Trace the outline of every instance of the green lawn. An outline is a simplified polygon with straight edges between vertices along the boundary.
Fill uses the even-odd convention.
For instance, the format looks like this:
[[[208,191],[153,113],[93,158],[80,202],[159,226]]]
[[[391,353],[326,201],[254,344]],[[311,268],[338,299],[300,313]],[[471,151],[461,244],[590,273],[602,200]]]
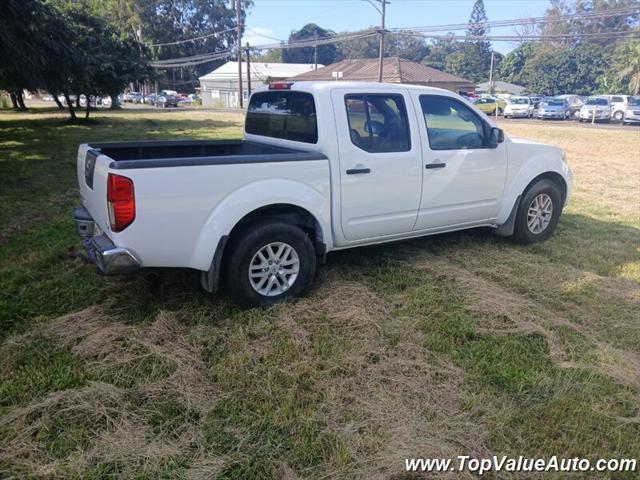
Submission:
[[[240,137],[240,116],[207,112],[97,113],[90,123],[69,124],[57,113],[0,114],[0,478],[151,478],[294,479],[409,478],[403,470],[405,457],[487,456],[494,454],[571,457],[639,457],[640,433],[640,137],[636,131],[595,130],[560,123],[533,125],[505,122],[507,135],[521,135],[564,147],[577,179],[576,192],[551,241],[525,248],[478,230],[330,254],[309,296],[293,304],[262,310],[240,310],[220,296],[205,295],[194,272],[164,272],[158,285],[149,286],[140,279],[105,279],[68,253],[79,245],[70,216],[76,203],[75,153],[79,142],[101,140]],[[637,478],[637,474],[588,474],[581,478]]]

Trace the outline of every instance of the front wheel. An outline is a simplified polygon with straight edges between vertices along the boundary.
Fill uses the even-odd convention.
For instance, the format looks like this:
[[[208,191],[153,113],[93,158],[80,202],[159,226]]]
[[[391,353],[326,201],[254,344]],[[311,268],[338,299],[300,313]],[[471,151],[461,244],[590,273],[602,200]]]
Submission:
[[[528,244],[546,240],[553,234],[562,211],[562,195],[559,186],[554,182],[548,179],[541,179],[529,187],[523,196],[519,206],[514,233],[514,240],[521,244]]]
[[[614,119],[617,121],[621,121],[623,120],[624,114],[622,111],[616,111],[614,114]]]
[[[252,225],[235,235],[237,242],[232,246],[224,265],[224,281],[229,294],[241,306],[256,306],[263,307],[291,300],[302,295],[310,286],[315,274],[316,266],[316,257],[313,245],[307,234],[295,225],[280,223],[266,222]]]

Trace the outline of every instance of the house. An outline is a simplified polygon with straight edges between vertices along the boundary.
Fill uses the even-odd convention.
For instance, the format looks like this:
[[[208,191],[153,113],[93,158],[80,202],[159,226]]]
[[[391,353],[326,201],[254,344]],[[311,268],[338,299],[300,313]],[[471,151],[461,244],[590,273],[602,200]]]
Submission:
[[[238,62],[230,61],[209,73],[199,78],[203,107],[238,108]],[[283,80],[314,69],[315,64],[266,63],[251,62],[250,65],[252,89],[259,87],[273,81]],[[248,97],[247,65],[245,61],[241,64],[243,84],[243,96],[246,104]]]
[[[521,95],[526,89],[525,87],[518,85],[502,81],[493,81],[493,93],[498,94]],[[489,82],[479,83],[475,91],[478,93],[490,93],[490,87]]]
[[[443,88],[457,92],[461,90],[465,91],[472,90],[476,85],[471,81],[421,64],[397,57],[388,57],[383,59],[383,82],[390,83],[398,83],[429,86]],[[290,79],[293,80],[331,80],[354,81],[369,81],[378,82],[379,63],[378,59],[350,59],[338,62],[316,70],[311,70],[300,74]]]

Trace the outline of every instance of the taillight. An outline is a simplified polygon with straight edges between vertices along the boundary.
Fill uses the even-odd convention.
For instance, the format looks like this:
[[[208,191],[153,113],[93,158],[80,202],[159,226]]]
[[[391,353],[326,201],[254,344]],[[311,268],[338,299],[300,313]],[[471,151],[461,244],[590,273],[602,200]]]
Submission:
[[[272,90],[290,90],[293,84],[293,82],[274,82],[269,84],[269,89]]]
[[[133,181],[126,177],[110,173],[108,176],[107,195],[107,200],[111,230],[115,232],[119,232],[123,230],[135,220],[135,201]]]

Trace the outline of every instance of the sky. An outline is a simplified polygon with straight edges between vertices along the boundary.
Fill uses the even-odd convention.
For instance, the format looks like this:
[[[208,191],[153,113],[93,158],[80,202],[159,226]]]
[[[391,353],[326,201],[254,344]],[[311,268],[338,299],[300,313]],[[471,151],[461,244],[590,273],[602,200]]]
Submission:
[[[291,31],[299,29],[307,23],[315,23],[321,27],[339,32],[358,30],[380,25],[380,15],[372,5],[364,0],[254,0],[254,4],[249,13],[246,26],[250,29],[243,38],[243,43],[248,42],[252,45],[268,44],[287,39]],[[467,23],[475,0],[391,0],[387,5],[386,28],[411,27]],[[518,18],[543,16],[551,0],[484,0],[488,20],[502,20]],[[516,46],[511,42],[493,42],[494,49],[505,54]],[[491,33],[497,35],[509,35],[514,33],[514,27],[493,28]]]

